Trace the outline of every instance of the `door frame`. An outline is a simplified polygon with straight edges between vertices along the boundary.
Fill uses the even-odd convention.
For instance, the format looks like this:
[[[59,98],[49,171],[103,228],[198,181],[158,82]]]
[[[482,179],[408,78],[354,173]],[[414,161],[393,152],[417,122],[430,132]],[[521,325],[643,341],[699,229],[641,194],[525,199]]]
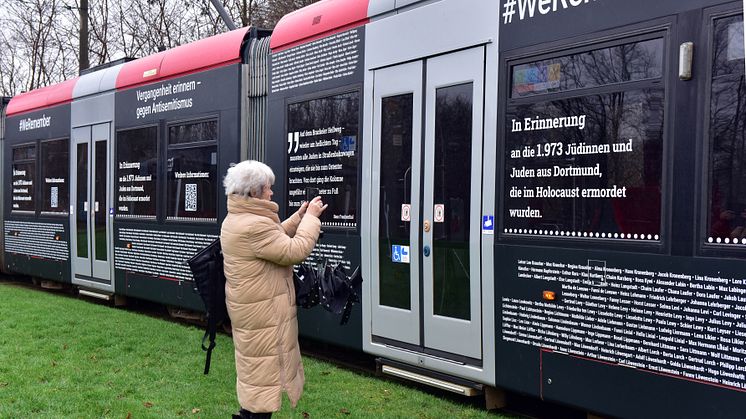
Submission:
[[[412,62],[375,71],[376,86],[382,86],[374,92],[374,115],[381,115],[382,100],[387,97],[411,93],[413,114],[412,125],[412,160],[410,176],[411,198],[410,226],[419,226],[420,210],[420,181],[422,170],[421,160],[422,128],[422,87],[423,65],[421,61]],[[371,296],[373,303],[371,308],[373,312],[371,327],[373,335],[413,345],[419,345],[421,338],[421,324],[420,281],[410,281],[410,310],[380,305],[380,281],[371,282],[372,291]],[[371,158],[374,163],[371,181],[372,185],[380,185],[381,177],[380,163],[381,155],[381,124],[374,124],[373,129],[374,146]],[[411,227],[409,240],[410,254],[409,270],[411,277],[420,275],[420,262],[419,251],[413,251],[420,248],[420,237],[419,228]],[[372,260],[376,261],[380,260],[379,228],[371,230],[370,239]],[[371,205],[372,216],[371,221],[379,220],[376,225],[380,222],[380,205]],[[380,186],[373,190],[372,203],[378,203],[380,199]],[[372,267],[372,278],[380,278],[379,264],[375,263]]]
[[[424,162],[423,219],[432,222],[433,228],[430,233],[423,233],[423,246],[433,247],[433,254],[423,259],[423,272],[422,277],[424,296],[423,300],[424,320],[424,347],[476,359],[482,359],[482,350],[481,242],[480,238],[482,193],[482,152],[484,145],[483,125],[484,115],[484,48],[473,48],[426,59],[425,122],[425,151]],[[433,261],[435,257],[433,234],[435,227],[434,205],[439,204],[434,199],[436,98],[438,89],[459,85],[472,82],[472,120],[470,182],[470,208],[468,229],[469,233],[469,295],[470,313],[469,320],[465,320],[437,315],[434,306],[435,290]],[[454,67],[458,69],[457,75],[452,71]]]
[[[415,366],[493,385],[495,381],[495,342],[496,324],[494,304],[494,235],[490,232],[480,231],[481,220],[471,220],[479,224],[475,227],[479,232],[472,238],[480,242],[477,267],[482,276],[479,303],[481,310],[478,315],[481,319],[481,360],[444,358],[438,351],[425,351],[423,347],[402,345],[383,339],[376,339],[372,331],[373,314],[372,281],[364,281],[363,302],[363,349],[369,353]],[[474,209],[479,213],[479,219],[483,215],[495,216],[495,182],[497,166],[497,151],[494,142],[497,134],[497,110],[491,100],[485,99],[482,103],[482,127],[478,130],[482,137],[481,160],[472,162],[482,171],[481,181],[474,180],[481,191],[481,203]],[[375,72],[394,66],[387,64],[378,68],[369,68],[365,75],[364,96],[366,105],[364,109],[363,175],[372,178],[379,165],[372,157],[376,142],[373,131],[380,120],[374,122],[375,97],[374,84]],[[497,44],[488,41],[434,56],[447,55],[451,53],[476,48],[483,54],[483,98],[492,98],[497,98]],[[371,240],[362,240],[362,266],[365,278],[372,278],[378,259]],[[377,234],[372,227],[373,205],[362,205],[362,218],[361,233],[364,238]],[[373,186],[373,182],[365,182],[363,186],[363,202],[375,203],[374,196],[378,194]],[[402,63],[425,60],[434,57],[420,57]]]
[[[113,230],[111,209],[112,191],[112,163],[113,159],[112,142],[112,122],[106,122],[72,128],[70,147],[70,232],[71,277],[74,284],[110,292],[114,292],[113,275],[113,247],[112,234]],[[85,209],[77,207],[78,181],[77,169],[78,155],[77,149],[79,144],[87,144],[88,177],[87,182],[87,194],[88,210],[86,215],[88,254],[88,258],[81,258],[77,256],[77,216],[79,211]],[[106,261],[96,260],[95,249],[95,223],[94,216],[97,202],[98,211],[104,213],[106,240],[105,246],[106,252]],[[95,179],[100,176],[96,172],[96,159],[95,152],[97,145],[105,144],[106,150],[104,157],[106,167],[102,183],[105,187],[104,202],[95,201]]]

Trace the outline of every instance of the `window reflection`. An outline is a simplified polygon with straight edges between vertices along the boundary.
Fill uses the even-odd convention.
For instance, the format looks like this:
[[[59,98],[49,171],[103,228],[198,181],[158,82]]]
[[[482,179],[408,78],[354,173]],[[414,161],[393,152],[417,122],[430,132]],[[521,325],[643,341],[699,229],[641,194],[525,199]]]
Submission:
[[[661,231],[661,190],[665,91],[661,86],[664,38],[656,38],[576,53],[512,67],[512,97],[546,94],[531,101],[523,100],[508,103],[506,126],[505,195],[504,226],[507,233],[552,236],[659,240]],[[551,93],[608,85],[606,92],[558,98]]]
[[[512,70],[512,97],[518,97],[572,90],[662,77],[664,40],[660,38],[600,49],[514,66]]]
[[[76,151],[77,155],[76,178],[76,204],[77,252],[77,256],[81,258],[88,258],[88,220],[90,208],[88,201],[88,186],[89,164],[88,159],[89,155],[88,150],[88,143],[78,143]]]
[[[321,216],[322,227],[356,228],[358,219],[357,211],[358,153],[360,146],[359,128],[360,108],[359,92],[351,92],[289,104],[287,108],[287,139],[288,143],[287,154],[288,180],[287,197],[288,209],[290,213],[301,206],[307,188],[318,188],[323,200],[329,204],[329,208]]]
[[[412,159],[413,93],[382,98],[380,172],[379,227],[380,305],[407,309],[411,309],[410,264],[396,262],[392,254],[392,246],[410,246],[410,222],[402,221],[402,204],[411,204],[412,173],[411,169]]]
[[[710,163],[709,167],[710,193],[710,204],[708,219],[708,243],[733,243],[746,244],[746,94],[744,82],[743,47],[743,21],[741,15],[716,20],[713,35],[713,55],[711,89],[709,134],[710,142]]]
[[[115,204],[117,208],[117,217],[132,217],[155,218],[156,214],[158,161],[157,148],[157,130],[155,126],[124,131],[120,131],[117,135],[117,180],[116,184],[117,198]]]
[[[35,195],[36,177],[36,145],[26,145],[13,148],[13,157],[11,181],[12,211],[35,211],[35,203],[34,199]]]
[[[108,176],[107,173],[107,140],[98,140],[93,143],[93,152],[95,179],[93,179],[94,191],[94,201],[92,210],[94,213],[94,244],[93,248],[96,260],[102,261],[106,261],[108,257],[108,242],[107,231],[106,188]]]
[[[217,214],[217,198],[219,185],[217,173],[217,145],[169,150],[168,155],[168,219],[193,219],[216,220]]]
[[[443,205],[443,222],[433,222],[433,314],[470,320],[470,272],[469,239],[471,188],[471,164],[473,109],[473,83],[464,84],[436,89],[435,130],[434,205]]]
[[[41,142],[40,153],[43,189],[42,196],[42,212],[67,214],[69,190],[68,180],[69,166],[69,142],[67,138],[60,140],[47,141]]]
[[[653,237],[660,234],[663,121],[663,89],[651,89],[620,92],[518,106],[509,113],[508,120],[523,121],[527,118],[552,119],[575,115],[585,116],[583,125],[536,131],[508,132],[508,143],[510,150],[534,149],[536,156],[531,158],[512,158],[508,154],[506,168],[506,193],[520,190],[521,196],[510,196],[505,213],[506,227],[510,229],[535,229],[560,233],[583,233],[626,234],[635,234]],[[568,191],[568,196],[542,196],[543,191],[551,190]],[[556,153],[548,151],[547,144],[557,144]],[[516,212],[531,207],[531,213]],[[526,196],[529,190],[534,196]]]
[[[202,122],[197,122],[171,126],[169,128],[169,145],[184,144],[208,141],[217,141],[217,121],[204,121]]]

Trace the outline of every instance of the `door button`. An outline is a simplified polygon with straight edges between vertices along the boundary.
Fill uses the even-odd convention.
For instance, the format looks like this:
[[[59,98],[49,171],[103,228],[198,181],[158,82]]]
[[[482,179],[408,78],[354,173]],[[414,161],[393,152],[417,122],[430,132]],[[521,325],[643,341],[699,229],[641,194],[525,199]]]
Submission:
[[[426,245],[425,247],[424,245],[423,252],[424,256],[427,257],[430,255],[430,247]]]
[[[431,226],[430,221],[426,220],[425,220],[423,225],[424,231],[425,232],[427,233],[430,232]]]

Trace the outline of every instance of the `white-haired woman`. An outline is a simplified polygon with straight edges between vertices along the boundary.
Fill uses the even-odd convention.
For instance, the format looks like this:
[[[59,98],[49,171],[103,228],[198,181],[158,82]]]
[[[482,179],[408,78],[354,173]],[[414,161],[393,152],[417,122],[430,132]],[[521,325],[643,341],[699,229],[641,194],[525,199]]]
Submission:
[[[270,200],[273,194],[271,188],[275,179],[272,169],[260,162],[248,160],[229,168],[224,183],[227,198],[228,214],[222,225],[220,238],[224,257],[224,270],[226,278],[226,303],[232,326],[237,377],[237,395],[242,410],[232,418],[267,418],[280,409],[282,392],[286,392],[294,407],[302,394],[304,382],[304,373],[299,349],[294,286],[292,276],[292,266],[299,263],[309,256],[319,236],[320,226],[319,217],[326,208],[318,196],[309,203],[303,203],[299,210],[281,224],[278,214],[278,205]]]

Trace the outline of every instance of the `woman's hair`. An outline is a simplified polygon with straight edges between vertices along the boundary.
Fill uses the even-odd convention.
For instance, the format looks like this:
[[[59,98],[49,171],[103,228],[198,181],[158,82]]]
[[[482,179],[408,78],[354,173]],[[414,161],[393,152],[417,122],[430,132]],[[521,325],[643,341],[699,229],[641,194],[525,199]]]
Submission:
[[[248,197],[256,197],[260,196],[265,185],[270,185],[274,184],[275,176],[271,168],[265,164],[254,160],[247,160],[234,165],[229,168],[223,182],[226,195],[236,194]]]

